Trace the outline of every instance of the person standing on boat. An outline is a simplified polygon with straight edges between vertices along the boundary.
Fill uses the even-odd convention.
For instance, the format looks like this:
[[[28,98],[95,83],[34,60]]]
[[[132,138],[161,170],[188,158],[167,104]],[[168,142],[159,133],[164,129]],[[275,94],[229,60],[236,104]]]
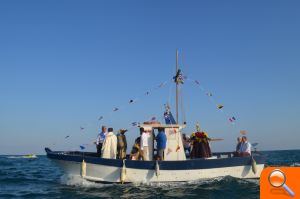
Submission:
[[[133,160],[140,160],[142,157],[141,158],[142,154],[140,146],[141,142],[141,136],[140,136],[136,138],[130,154],[130,159]],[[142,131],[144,130],[139,130]],[[141,129],[143,129],[142,127]]]
[[[212,156],[212,155],[209,143],[210,139],[208,136],[209,135],[205,132],[194,132],[196,133],[192,133],[191,137],[192,143],[192,147],[191,156],[190,154],[191,159],[198,158],[208,158]]]
[[[113,128],[108,128],[108,133],[107,133],[104,141],[102,147],[102,158],[112,159],[116,159],[117,151],[117,138],[115,134],[113,132]]]
[[[149,145],[150,133],[148,129],[141,128],[140,130],[142,134],[141,135],[141,145],[140,143],[142,154],[142,158],[144,161],[149,160]]]
[[[242,139],[242,143],[240,149],[240,156],[244,157],[247,156],[251,156],[251,145],[248,141],[247,137],[245,136],[243,136]]]
[[[183,134],[182,136],[184,151],[186,152],[187,150],[189,155],[190,155],[191,149],[190,137],[185,134]]]
[[[242,138],[240,137],[237,138],[236,152],[237,153],[242,152],[240,151],[242,143]]]
[[[120,129],[118,134],[117,135],[117,140],[118,142],[117,147],[118,155],[117,155],[119,159],[124,159],[126,158],[127,142],[125,134],[126,131],[127,133],[127,130],[125,129]]]
[[[107,130],[106,126],[102,126],[101,128],[101,132],[100,129],[99,127],[99,129],[100,133],[98,134],[96,142],[97,153],[101,158],[101,152],[103,143],[105,139],[106,133],[107,135]]]
[[[156,137],[157,147],[157,151],[158,157],[160,160],[164,160],[164,151],[166,148],[167,138],[165,132],[163,128],[158,128],[158,133]]]

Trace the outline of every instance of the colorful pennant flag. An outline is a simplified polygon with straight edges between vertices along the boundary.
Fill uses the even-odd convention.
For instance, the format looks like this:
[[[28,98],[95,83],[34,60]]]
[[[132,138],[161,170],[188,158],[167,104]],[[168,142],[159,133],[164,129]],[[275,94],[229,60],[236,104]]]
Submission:
[[[158,88],[162,88],[166,83],[167,82],[165,82],[161,83],[158,87]]]
[[[208,96],[211,97],[213,96],[212,93],[209,92],[205,94]]]
[[[103,116],[100,116],[98,119],[99,121],[103,119]]]
[[[70,137],[68,134],[65,138],[66,139]]]
[[[120,109],[116,107],[116,108],[113,109],[114,112],[118,111]]]
[[[224,106],[219,104],[220,105],[217,105],[218,110],[219,109],[222,109]]]
[[[82,151],[83,149],[84,151],[85,147],[81,145],[79,146]]]
[[[236,119],[235,117],[231,117],[230,119],[229,117],[229,121],[233,123],[234,121],[235,123]]]

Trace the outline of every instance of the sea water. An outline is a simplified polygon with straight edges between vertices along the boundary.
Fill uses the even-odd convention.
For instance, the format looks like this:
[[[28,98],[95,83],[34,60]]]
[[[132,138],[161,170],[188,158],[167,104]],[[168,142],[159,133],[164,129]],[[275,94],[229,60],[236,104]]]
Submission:
[[[237,179],[230,177],[224,177],[201,181],[181,183],[161,183],[139,184],[103,184],[90,182],[74,176],[68,176],[64,175],[60,168],[45,156],[39,156],[35,159],[22,158],[21,156],[0,156],[0,198],[185,198],[226,198],[230,199],[235,198],[259,198],[259,180],[249,180]],[[300,150],[288,150],[286,151],[280,151],[262,152],[267,157],[267,164],[272,165],[300,165]]]

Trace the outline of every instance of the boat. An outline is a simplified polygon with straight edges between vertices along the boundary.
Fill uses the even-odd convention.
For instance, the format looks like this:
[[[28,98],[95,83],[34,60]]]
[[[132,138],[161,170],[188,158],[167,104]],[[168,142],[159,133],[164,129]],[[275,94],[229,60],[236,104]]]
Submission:
[[[210,157],[200,158],[189,158],[184,149],[182,139],[182,129],[186,128],[186,123],[178,124],[178,101],[180,81],[178,78],[182,77],[178,64],[178,52],[176,52],[176,75],[173,77],[176,84],[176,121],[167,105],[164,113],[165,125],[158,122],[146,122],[138,125],[139,128],[147,129],[152,132],[149,140],[151,144],[149,146],[150,156],[149,161],[132,160],[127,157],[126,159],[107,159],[99,157],[96,153],[92,152],[74,151],[53,151],[49,148],[45,148],[46,153],[48,158],[54,161],[64,170],[67,175],[72,175],[79,176],[84,179],[90,181],[104,183],[141,183],[164,182],[182,182],[195,181],[205,179],[209,179],[226,176],[231,176],[235,178],[250,179],[258,179],[265,165],[265,157],[256,150],[252,152],[251,156],[239,157],[233,152],[228,152],[212,153]],[[155,152],[154,137],[158,130],[164,129],[167,139],[167,147],[164,152],[164,160],[154,159]]]
[[[26,154],[28,155],[23,155],[22,158],[34,159],[38,157],[34,154]]]

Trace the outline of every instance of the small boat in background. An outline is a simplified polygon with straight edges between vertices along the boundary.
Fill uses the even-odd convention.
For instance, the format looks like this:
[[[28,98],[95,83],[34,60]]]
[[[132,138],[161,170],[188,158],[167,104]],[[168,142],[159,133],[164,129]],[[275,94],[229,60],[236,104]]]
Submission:
[[[34,154],[26,154],[28,155],[23,155],[22,158],[34,159],[38,157]]]

